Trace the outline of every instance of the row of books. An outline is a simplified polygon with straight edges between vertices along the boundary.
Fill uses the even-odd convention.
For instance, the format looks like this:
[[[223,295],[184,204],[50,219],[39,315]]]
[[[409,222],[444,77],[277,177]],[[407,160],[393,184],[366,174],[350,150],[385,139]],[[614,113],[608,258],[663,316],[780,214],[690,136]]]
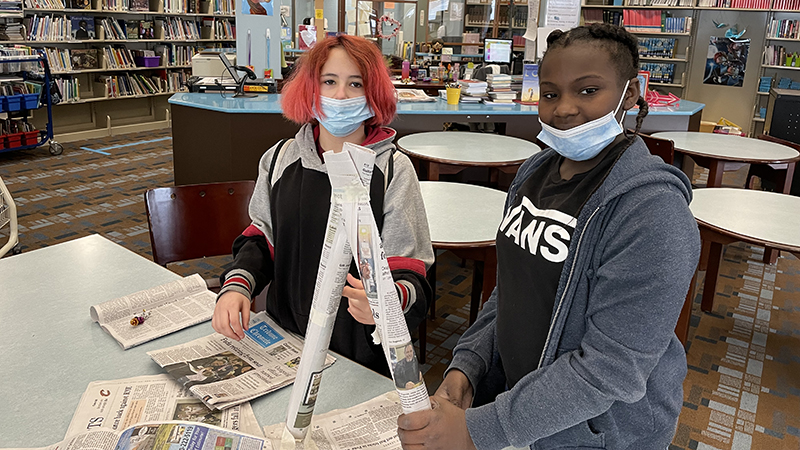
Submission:
[[[690,7],[694,6],[694,0],[629,0],[626,6],[673,6]]]
[[[584,23],[588,25],[592,23],[606,23],[619,26],[623,25],[623,14],[619,11],[615,11],[595,9],[584,9],[583,12]]]
[[[64,9],[66,6],[63,0],[25,0],[25,4],[26,8],[37,9],[37,8],[44,9]]]
[[[784,47],[780,45],[768,45],[770,46],[765,46],[763,64],[774,66],[786,66],[788,67],[797,66],[797,53],[790,52]]]
[[[197,24],[198,23],[192,20],[188,20],[178,17],[168,17],[161,21],[160,22],[160,27],[163,31],[163,38],[169,40],[187,40],[200,39],[201,35]]]
[[[677,40],[674,38],[638,38],[639,51],[639,55],[646,57],[675,58],[676,44]]]
[[[195,46],[169,44],[164,45],[156,45],[153,51],[156,55],[161,57],[162,64],[170,67],[179,66],[186,66],[191,64],[191,60],[194,55],[198,53],[199,49]]]
[[[0,40],[5,41],[20,41],[20,42],[25,40],[25,29],[22,23],[5,23],[0,25]]]
[[[128,73],[117,75],[102,75],[97,77],[94,91],[96,95],[101,92],[105,93],[104,97],[111,98],[117,98],[127,96],[147,95],[165,92],[166,88],[164,81],[158,76],[148,76],[138,73]]]
[[[54,80],[61,95],[61,100],[64,102],[72,102],[80,100],[80,88],[78,79],[74,77],[59,77]]]
[[[626,28],[631,31],[642,32],[660,32],[665,21],[666,17],[666,11],[660,10],[639,10],[623,9],[623,23]]]
[[[235,39],[235,27],[232,22],[226,20],[222,20],[204,19],[203,26],[207,28],[206,22],[210,22],[216,29],[214,35],[216,38],[223,39]]]
[[[772,0],[698,0],[698,7],[732,8],[751,9],[769,9]]]
[[[600,0],[602,1],[587,0],[585,4],[588,6],[660,6],[675,7],[726,8],[787,10],[796,11],[800,10],[800,0],[696,0],[675,0],[627,0],[624,4],[622,0]]]
[[[800,39],[800,20],[777,19],[773,19],[767,29],[767,36],[773,38],[779,38]]]
[[[14,77],[15,78],[4,79],[0,79],[0,96],[7,96],[21,94],[41,93],[42,83],[31,81],[25,81],[20,78]]]
[[[640,70],[650,72],[649,82],[668,83],[674,83],[675,64],[669,63],[640,63]]]
[[[151,20],[126,20],[110,18],[96,18],[96,27],[103,29],[103,38],[106,40],[123,40],[154,39],[154,22]]]
[[[22,0],[4,0],[0,2],[0,17],[11,15],[17,15],[22,13]]]
[[[214,0],[214,8],[213,10],[215,14],[233,15],[235,12],[235,0]]]
[[[511,26],[517,28],[525,28],[527,23],[527,17],[528,13],[526,8],[515,8],[514,12],[514,16],[510,18],[511,20]],[[502,26],[509,26],[509,21],[508,6],[501,6],[499,13],[497,16],[498,25]]]

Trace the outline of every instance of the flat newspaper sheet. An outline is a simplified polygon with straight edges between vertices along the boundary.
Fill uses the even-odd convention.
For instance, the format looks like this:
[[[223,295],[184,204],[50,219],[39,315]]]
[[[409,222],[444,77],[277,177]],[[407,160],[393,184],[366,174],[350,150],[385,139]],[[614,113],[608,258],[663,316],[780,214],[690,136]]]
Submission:
[[[90,307],[91,317],[125,349],[130,348],[185,328],[211,319],[216,304],[216,294],[208,290],[201,275],[195,274],[190,276]],[[133,317],[147,317],[144,321],[136,325],[132,324]]]
[[[400,399],[396,391],[391,391],[363,403],[350,408],[336,410],[323,414],[314,416],[311,422],[309,436],[318,449],[341,450],[367,449],[372,450],[400,450],[401,446],[397,433],[397,420],[402,411],[400,404]],[[285,426],[282,422],[264,427],[264,434],[271,443],[274,449],[280,449],[282,436]],[[296,444],[295,450],[304,450],[305,441],[301,441]]]
[[[183,344],[147,353],[150,357],[211,410],[222,410],[284,387],[294,382],[303,347],[303,339],[283,329],[264,313],[252,314],[244,339],[236,341],[217,333]],[[336,359],[327,353],[324,360],[324,367],[330,366]]]
[[[156,422],[139,424],[117,431],[101,427],[69,436],[60,442],[52,445],[28,450],[209,450],[213,449],[236,450],[272,450],[271,443],[264,438],[201,423],[171,421],[173,422]],[[9,450],[25,450],[23,449],[5,449]]]
[[[100,427],[121,430],[138,423],[168,421],[172,420],[200,422],[261,437],[262,432],[249,402],[234,406],[223,411],[212,411],[186,389],[167,374],[160,374],[116,380],[90,382],[82,397],[65,436],[69,436]]]

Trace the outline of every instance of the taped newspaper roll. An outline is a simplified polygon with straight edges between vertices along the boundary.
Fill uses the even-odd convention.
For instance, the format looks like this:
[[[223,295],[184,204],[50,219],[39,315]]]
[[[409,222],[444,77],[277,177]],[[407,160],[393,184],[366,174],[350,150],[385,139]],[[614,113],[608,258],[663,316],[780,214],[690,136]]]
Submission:
[[[329,345],[333,326],[350,263],[354,257],[376,324],[375,341],[381,343],[394,380],[404,413],[430,409],[430,402],[413,347],[408,329],[391,273],[369,202],[369,189],[376,155],[371,149],[345,142],[342,153],[327,152],[323,154],[332,188],[331,205],[306,336],[304,349],[291,395],[287,414],[286,431],[297,440],[304,439],[312,418],[321,379],[322,364]],[[280,448],[292,448],[294,444],[285,438]]]

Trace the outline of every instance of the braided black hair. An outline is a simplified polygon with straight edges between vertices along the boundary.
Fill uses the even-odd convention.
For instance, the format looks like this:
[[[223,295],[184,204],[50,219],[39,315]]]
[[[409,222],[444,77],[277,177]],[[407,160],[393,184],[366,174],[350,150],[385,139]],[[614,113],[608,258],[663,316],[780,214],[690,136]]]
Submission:
[[[576,42],[584,42],[592,43],[606,49],[609,53],[611,61],[615,63],[620,78],[623,82],[637,77],[639,69],[638,39],[624,28],[604,23],[595,23],[590,25],[573,28],[566,32],[555,30],[547,37],[548,52],[546,52],[540,64],[540,72],[549,50],[561,47],[566,47]],[[636,120],[636,134],[640,129],[644,118],[648,113],[648,105],[644,98],[640,96],[635,103],[640,107]]]

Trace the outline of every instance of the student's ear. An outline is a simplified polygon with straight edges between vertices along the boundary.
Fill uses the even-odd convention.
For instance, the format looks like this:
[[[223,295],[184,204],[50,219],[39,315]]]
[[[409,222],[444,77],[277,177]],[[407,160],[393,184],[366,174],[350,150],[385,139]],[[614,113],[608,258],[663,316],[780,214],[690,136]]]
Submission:
[[[628,85],[625,95],[625,98],[623,106],[623,110],[628,110],[634,107],[640,95],[640,82],[639,78],[633,78]]]

